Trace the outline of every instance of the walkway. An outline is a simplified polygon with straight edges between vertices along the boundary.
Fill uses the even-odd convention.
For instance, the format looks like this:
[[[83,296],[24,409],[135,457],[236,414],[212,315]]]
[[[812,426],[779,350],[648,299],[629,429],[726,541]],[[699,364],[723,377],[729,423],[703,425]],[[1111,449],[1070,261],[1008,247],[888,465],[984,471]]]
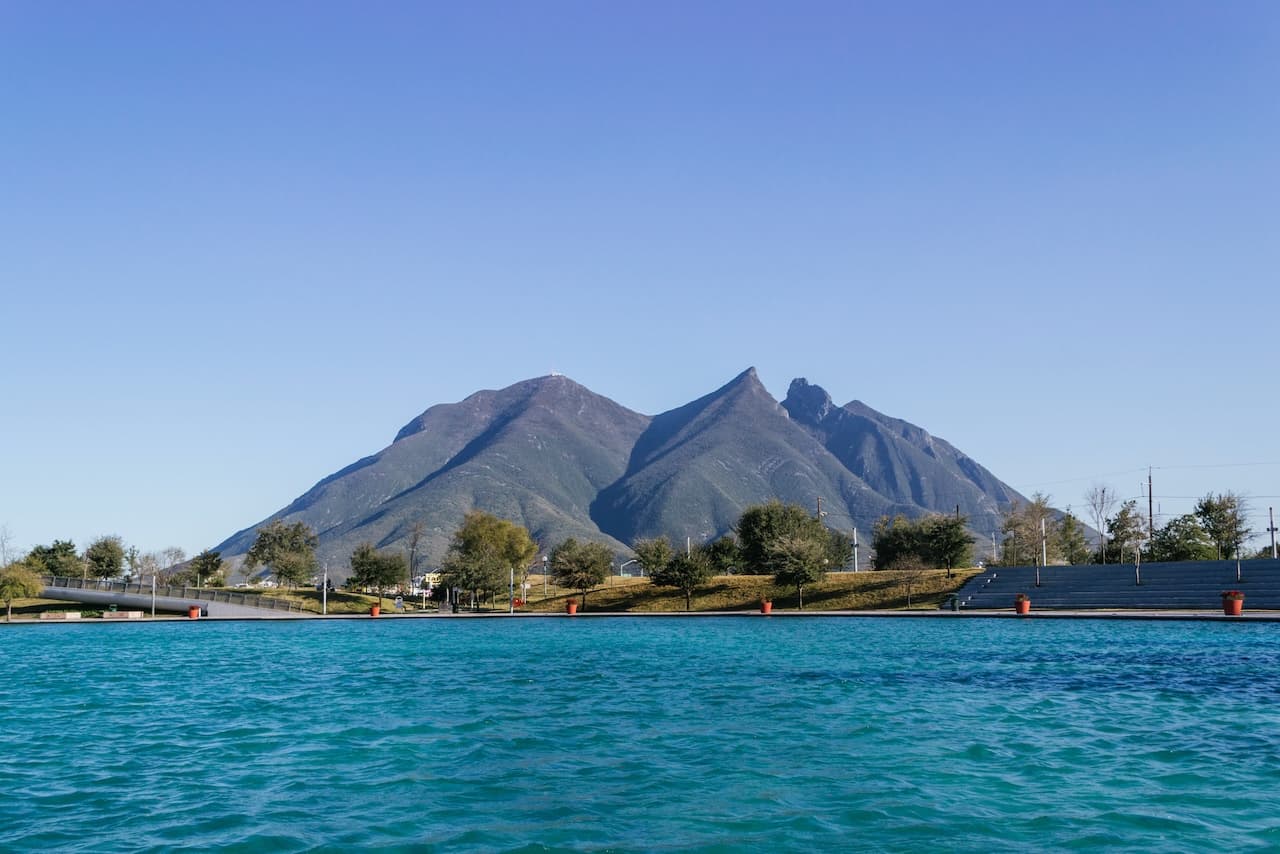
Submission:
[[[151,583],[130,583],[104,580],[61,577],[44,577],[45,586],[40,596],[44,598],[105,606],[114,605],[132,610],[175,612],[185,614],[191,606],[199,606],[203,617],[269,618],[310,616],[298,603],[266,597],[260,594],[190,587],[157,586],[153,589]]]

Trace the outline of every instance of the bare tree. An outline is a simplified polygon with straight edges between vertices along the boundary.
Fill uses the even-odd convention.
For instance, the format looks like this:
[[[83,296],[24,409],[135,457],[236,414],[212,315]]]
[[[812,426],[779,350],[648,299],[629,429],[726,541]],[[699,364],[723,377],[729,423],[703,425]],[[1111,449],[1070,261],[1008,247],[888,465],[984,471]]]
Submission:
[[[408,553],[407,557],[409,578],[412,583],[417,584],[418,568],[421,558],[420,553],[421,542],[426,530],[425,521],[417,520],[413,524],[410,530],[408,545]]]
[[[0,567],[8,566],[12,562],[14,547],[14,543],[12,535],[8,527],[0,524]]]
[[[1100,538],[1099,549],[1102,562],[1106,563],[1106,524],[1118,500],[1117,496],[1113,488],[1102,484],[1093,484],[1085,494],[1085,498]]]

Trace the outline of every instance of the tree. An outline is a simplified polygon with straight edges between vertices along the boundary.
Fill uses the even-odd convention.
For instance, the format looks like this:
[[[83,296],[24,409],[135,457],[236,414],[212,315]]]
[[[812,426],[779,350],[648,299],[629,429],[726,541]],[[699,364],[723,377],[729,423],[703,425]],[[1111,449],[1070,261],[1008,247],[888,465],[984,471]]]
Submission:
[[[67,540],[56,540],[49,546],[35,546],[26,558],[28,567],[36,573],[62,577],[80,576],[84,570],[73,541]]]
[[[804,508],[795,504],[784,504],[776,498],[766,503],[750,506],[742,514],[735,529],[743,563],[747,572],[758,574],[775,574],[775,568],[770,562],[775,551],[774,547],[783,537],[802,537],[825,543],[829,536],[828,530]]]
[[[1110,540],[1107,551],[1116,562],[1123,562],[1126,553],[1135,558],[1140,544],[1144,537],[1145,521],[1137,507],[1136,500],[1130,500],[1123,503],[1115,516],[1107,520],[1106,525],[1107,536]]]
[[[1231,559],[1237,555],[1250,533],[1247,522],[1248,507],[1243,497],[1231,492],[1217,495],[1209,494],[1197,501],[1194,512],[1205,532],[1216,548],[1218,559]]]
[[[922,585],[926,575],[926,570],[919,566],[910,566],[902,570],[899,576],[898,581],[904,592],[908,609],[912,607],[914,591]]]
[[[569,538],[555,547],[550,554],[550,569],[557,585],[580,591],[584,610],[589,590],[600,584],[608,577],[612,561],[612,554],[604,544],[589,542],[579,543],[575,538]]]
[[[11,620],[12,603],[14,599],[32,598],[38,596],[44,586],[39,576],[24,562],[14,562],[0,569],[0,600],[4,601],[6,608],[6,623]]]
[[[909,520],[905,516],[881,517],[873,527],[874,564],[877,569],[915,567],[946,568],[949,574],[954,567],[971,564],[973,537],[968,533],[966,517],[938,514],[932,514],[917,520]]]
[[[1118,499],[1113,488],[1101,484],[1095,484],[1084,494],[1096,529],[1099,533],[1100,540],[1098,553],[1102,563],[1106,563],[1106,523]]]
[[[408,541],[408,551],[407,558],[409,575],[410,579],[416,581],[421,557],[420,550],[426,529],[425,521],[417,520],[411,525]]]
[[[872,532],[872,545],[874,553],[873,566],[877,569],[885,569],[895,565],[900,565],[907,560],[921,560],[920,532],[917,525],[900,513],[892,518],[885,516],[880,517],[874,524]]]
[[[522,525],[473,509],[465,515],[462,525],[455,531],[442,566],[446,586],[470,591],[478,597],[485,592],[493,596],[505,589],[514,576],[517,583],[523,584],[529,563],[537,553],[538,548]]]
[[[1063,559],[1058,538],[1049,535],[1055,530],[1055,512],[1049,503],[1051,497],[1036,492],[1028,503],[1015,502],[1006,514],[1003,521],[1005,564],[1016,564],[1028,558],[1035,565],[1054,562]]]
[[[401,582],[407,577],[407,561],[402,553],[379,552],[370,542],[365,542],[356,547],[350,559],[351,575],[348,580],[349,587],[370,587],[374,589],[380,604],[383,597],[384,590]]]
[[[956,515],[932,514],[921,520],[921,544],[926,564],[936,568],[945,568],[949,578],[954,567],[966,566],[972,563],[973,538],[967,530],[967,517]]]
[[[711,565],[714,573],[724,575],[730,575],[742,566],[742,556],[736,540],[731,534],[727,534],[715,540],[700,547]]]
[[[1207,534],[1194,514],[1186,514],[1171,519],[1156,532],[1149,545],[1148,559],[1155,561],[1184,561],[1211,560],[1215,558],[1216,547]]]
[[[816,583],[824,578],[828,553],[824,541],[809,535],[800,534],[779,536],[770,544],[766,557],[767,564],[773,568],[774,582],[780,586],[796,586],[800,609],[804,610],[803,591],[806,584]]]
[[[160,552],[160,556],[163,570],[172,578],[177,572],[177,566],[186,560],[186,555],[185,550],[180,547],[175,546],[171,546],[164,549]]]
[[[8,566],[14,556],[12,553],[14,546],[13,536],[8,527],[4,525],[0,525],[0,566]]]
[[[220,586],[224,580],[226,563],[222,560],[220,552],[207,549],[194,556],[189,566],[189,571],[194,574],[196,585]]]
[[[257,537],[246,555],[244,566],[247,571],[262,565],[268,567],[276,576],[279,582],[291,586],[307,582],[314,573],[316,566],[315,550],[318,540],[313,530],[302,522],[287,524],[278,518],[257,531]]]
[[[121,538],[117,536],[103,536],[94,541],[84,552],[83,558],[88,574],[92,577],[102,579],[114,578],[120,575],[124,565],[125,553]]]
[[[665,535],[655,538],[637,540],[633,545],[633,550],[640,565],[646,574],[653,578],[670,563],[675,554],[669,539]]]
[[[1057,520],[1055,535],[1060,552],[1067,563],[1071,565],[1087,563],[1090,559],[1090,552],[1083,526],[1069,512]]]
[[[665,565],[652,573],[652,583],[658,586],[677,588],[685,595],[686,611],[691,610],[691,597],[694,590],[712,578],[714,571],[705,552],[699,549],[686,555],[680,554],[672,556]]]

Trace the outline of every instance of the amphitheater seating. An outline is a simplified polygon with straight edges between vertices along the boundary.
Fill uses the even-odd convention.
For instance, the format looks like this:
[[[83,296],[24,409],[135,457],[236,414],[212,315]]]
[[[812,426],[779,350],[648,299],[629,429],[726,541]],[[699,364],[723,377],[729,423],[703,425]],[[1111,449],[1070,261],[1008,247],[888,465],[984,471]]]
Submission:
[[[1134,564],[1047,566],[1038,570],[1034,567],[994,567],[975,577],[957,592],[961,609],[1010,609],[1018,592],[1031,598],[1032,609],[1112,609],[1213,610],[1221,607],[1221,591],[1238,590],[1245,594],[1245,609],[1280,610],[1280,560],[1266,560],[1145,563],[1135,569]]]

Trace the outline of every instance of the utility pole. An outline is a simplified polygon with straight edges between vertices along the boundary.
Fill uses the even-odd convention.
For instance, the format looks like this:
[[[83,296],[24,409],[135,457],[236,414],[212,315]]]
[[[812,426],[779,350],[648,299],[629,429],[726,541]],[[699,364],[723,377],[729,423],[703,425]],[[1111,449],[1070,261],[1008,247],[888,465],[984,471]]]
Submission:
[[[1152,485],[1152,469],[1149,465],[1148,487],[1149,511],[1149,541],[1154,539],[1155,528],[1154,525],[1154,505]]]
[[[1272,507],[1269,507],[1269,526],[1268,530],[1271,535],[1271,542],[1272,558],[1277,559],[1277,550],[1276,537],[1277,529],[1274,520],[1274,512]]]

